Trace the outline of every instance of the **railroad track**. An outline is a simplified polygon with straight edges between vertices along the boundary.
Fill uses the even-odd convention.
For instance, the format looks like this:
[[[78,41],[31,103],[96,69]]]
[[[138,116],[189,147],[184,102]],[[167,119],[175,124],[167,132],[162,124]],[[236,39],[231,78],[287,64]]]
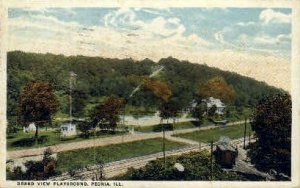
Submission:
[[[163,156],[163,152],[148,155],[125,159],[118,161],[110,162],[103,165],[103,169],[105,177],[106,178],[110,178],[126,173],[127,169],[131,167],[136,168],[140,168],[144,166],[149,162],[158,158],[162,158]],[[74,176],[70,176],[70,174],[68,173],[63,173],[62,175],[55,177],[50,178],[49,180],[52,181],[75,180],[92,180],[96,173],[98,173],[99,168],[98,164],[93,166],[89,167],[86,169],[76,171]],[[187,153],[193,151],[197,151],[206,149],[210,149],[210,144],[206,144],[202,143],[199,145],[193,145],[178,149],[174,150],[166,151],[166,156],[179,155],[185,153]],[[238,139],[232,140],[232,144],[238,145],[243,143],[243,138]],[[245,142],[248,142],[248,138],[247,141]]]
[[[132,167],[135,168],[139,168],[144,166],[150,161],[159,158],[163,157],[163,151],[158,153],[143,156],[126,159],[125,159],[104,164],[104,170],[105,178],[111,178],[111,177],[119,175],[126,172],[128,168]],[[96,165],[82,171],[80,170],[75,172],[75,176],[71,177],[69,173],[64,173],[60,176],[49,179],[50,180],[58,181],[67,180],[83,180],[82,177],[85,180],[91,180],[99,168],[100,167]],[[166,151],[166,156],[176,155],[193,151],[195,151],[199,150],[199,146],[197,145],[193,145],[195,146],[190,146],[174,150]]]

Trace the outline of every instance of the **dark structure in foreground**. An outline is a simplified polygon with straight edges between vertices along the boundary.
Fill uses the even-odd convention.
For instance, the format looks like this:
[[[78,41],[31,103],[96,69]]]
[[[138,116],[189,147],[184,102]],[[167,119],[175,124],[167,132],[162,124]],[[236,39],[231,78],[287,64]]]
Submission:
[[[234,148],[230,143],[230,139],[227,137],[221,137],[219,141],[216,145],[216,149],[214,152],[215,157],[216,161],[221,167],[226,168],[232,168],[235,164],[236,156],[237,158],[238,154],[237,148]]]

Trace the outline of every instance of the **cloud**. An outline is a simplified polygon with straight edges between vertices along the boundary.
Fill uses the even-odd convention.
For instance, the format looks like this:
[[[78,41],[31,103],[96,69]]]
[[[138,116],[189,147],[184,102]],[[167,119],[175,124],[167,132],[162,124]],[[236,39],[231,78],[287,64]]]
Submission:
[[[65,54],[72,55],[80,49],[86,48],[78,53],[87,53],[84,55],[98,55],[110,57],[118,57],[123,58],[129,56],[140,58],[144,56],[151,58],[152,55],[158,58],[163,57],[156,52],[159,48],[166,49],[171,47],[174,52],[186,47],[190,49],[193,45],[208,46],[212,44],[195,34],[183,35],[186,29],[179,19],[175,17],[167,18],[159,16],[147,22],[137,19],[134,11],[127,9],[120,9],[105,16],[105,27],[101,26],[85,27],[76,22],[68,22],[59,20],[53,16],[37,15],[23,16],[16,18],[10,18],[9,24],[10,34],[10,50],[20,49],[28,51],[40,51],[56,53],[61,53],[56,46],[62,43],[66,46]],[[162,50],[163,54],[169,56],[165,50]],[[49,41],[49,46],[43,45]],[[195,47],[190,50],[199,49]]]
[[[242,26],[251,26],[257,24],[254,22],[250,21],[248,22],[239,22],[235,25]]]
[[[286,14],[279,12],[277,12],[271,9],[266,9],[262,11],[259,16],[259,19],[263,21],[263,23],[267,24],[270,23],[290,23],[291,21],[291,14]]]
[[[229,11],[229,9],[224,7],[208,7],[204,8],[200,8],[203,10],[207,12],[218,11],[218,12],[222,11],[224,13],[228,13]]]
[[[225,43],[224,39],[223,32],[220,31],[214,34],[215,39],[221,43]]]
[[[280,34],[274,37],[270,37],[272,36],[266,35],[258,36],[254,37],[253,42],[259,44],[268,44],[272,45],[277,44],[288,42],[290,42],[291,38],[291,34]]]
[[[169,8],[159,9],[149,9],[143,8],[138,10],[141,11],[145,12],[149,14],[163,16],[169,15],[171,11],[170,10]]]
[[[254,78],[260,81],[263,81],[271,85],[290,91],[290,85],[291,81],[290,72],[290,60],[276,55],[277,54],[270,54],[270,55],[254,53],[245,51],[246,52],[240,51],[240,52],[233,50],[225,50],[221,51],[209,52],[202,56],[195,59],[194,62],[197,60],[201,62],[205,62],[207,65],[230,71],[239,73],[239,74]]]
[[[137,19],[135,12],[131,9],[126,8],[122,8],[108,14],[105,16],[104,21],[106,27],[110,27],[119,30],[128,31],[137,30],[154,34],[155,35],[168,36],[176,34],[182,34],[186,30],[185,26],[180,23],[180,19],[173,17],[167,19],[162,16],[158,16],[151,20],[147,22],[140,20],[142,19]]]

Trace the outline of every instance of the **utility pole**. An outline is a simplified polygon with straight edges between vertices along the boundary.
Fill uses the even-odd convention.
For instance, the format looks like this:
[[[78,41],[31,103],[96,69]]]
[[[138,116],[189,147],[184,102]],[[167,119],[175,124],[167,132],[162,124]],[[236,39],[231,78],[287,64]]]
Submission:
[[[70,73],[69,88],[69,94],[70,92],[69,97],[69,101],[70,105],[69,109],[70,123],[72,126],[72,118],[73,120],[72,113],[72,86],[73,78],[74,78],[78,75],[76,74],[72,71]]]
[[[243,148],[245,149],[246,148],[245,144],[246,140],[246,134],[247,122],[246,123],[247,119],[245,117],[245,121],[244,134],[244,139]]]
[[[163,125],[161,120],[161,124],[163,129],[163,151],[164,165],[164,174],[166,170],[166,162],[165,147],[165,132],[164,123]]]
[[[248,141],[248,146],[250,144],[251,138],[251,131],[249,131],[248,136],[249,134]]]
[[[72,72],[70,72],[69,88],[69,105],[70,103],[69,111],[70,123],[72,126]]]
[[[211,144],[211,151],[210,166],[211,166],[210,173],[210,180],[213,181],[213,142],[212,140],[210,146]]]

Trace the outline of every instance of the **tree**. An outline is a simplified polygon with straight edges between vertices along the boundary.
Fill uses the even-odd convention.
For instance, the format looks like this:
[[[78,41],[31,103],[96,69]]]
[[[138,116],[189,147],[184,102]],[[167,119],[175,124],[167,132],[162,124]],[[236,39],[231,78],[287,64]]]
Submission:
[[[38,136],[38,130],[40,125],[44,125],[46,122],[51,124],[52,120],[52,116],[58,109],[59,104],[54,93],[54,89],[50,83],[45,81],[30,81],[24,88],[20,96],[19,103],[19,119],[21,123],[28,124],[34,122],[36,126],[36,130],[35,137],[37,140]]]
[[[104,102],[104,104],[97,105],[91,115],[91,124],[94,128],[95,127],[99,125],[101,129],[110,129],[114,131],[117,125],[117,122],[120,121],[120,117],[119,117],[121,109],[122,108],[124,104],[124,100],[122,98],[111,96]]]
[[[196,118],[198,121],[198,126],[200,126],[203,122],[203,117],[207,110],[207,105],[204,103],[202,102],[198,104],[197,105],[192,111],[192,117]]]
[[[166,101],[168,102],[163,102],[159,108],[159,113],[160,111],[159,117],[160,115],[161,119],[167,119],[167,121],[170,117],[171,118],[175,119],[178,115],[179,110],[179,106],[173,101]]]
[[[72,96],[73,104],[72,108],[73,106],[73,113],[75,116],[79,116],[83,114],[83,111],[85,106],[87,102],[88,96],[86,92],[82,90],[76,89],[72,91]]]
[[[212,107],[208,109],[208,115],[209,117],[213,117],[217,109],[216,105],[213,105]]]
[[[90,131],[92,128],[92,124],[89,122],[81,122],[78,124],[78,128],[81,132],[81,134],[84,138],[88,138],[90,135]]]
[[[291,174],[291,106],[291,98],[289,94],[283,93],[271,95],[260,100],[254,112],[253,117],[251,124],[252,129],[255,131],[255,136],[257,137],[257,141],[250,145],[250,150],[249,155],[253,163],[255,163],[258,168],[265,170],[275,169],[276,171],[285,173],[289,175]]]
[[[144,87],[146,90],[150,90],[155,96],[161,100],[167,102],[170,97],[172,94],[172,92],[168,84],[162,81],[158,80],[150,79],[151,78],[146,78],[144,81]]]
[[[220,77],[215,77],[209,80],[205,83],[201,85],[200,86],[197,92],[198,96],[201,98],[205,98],[212,97],[220,99],[224,102],[227,103],[232,102],[235,97],[235,92],[232,86],[227,83],[224,78]]]

